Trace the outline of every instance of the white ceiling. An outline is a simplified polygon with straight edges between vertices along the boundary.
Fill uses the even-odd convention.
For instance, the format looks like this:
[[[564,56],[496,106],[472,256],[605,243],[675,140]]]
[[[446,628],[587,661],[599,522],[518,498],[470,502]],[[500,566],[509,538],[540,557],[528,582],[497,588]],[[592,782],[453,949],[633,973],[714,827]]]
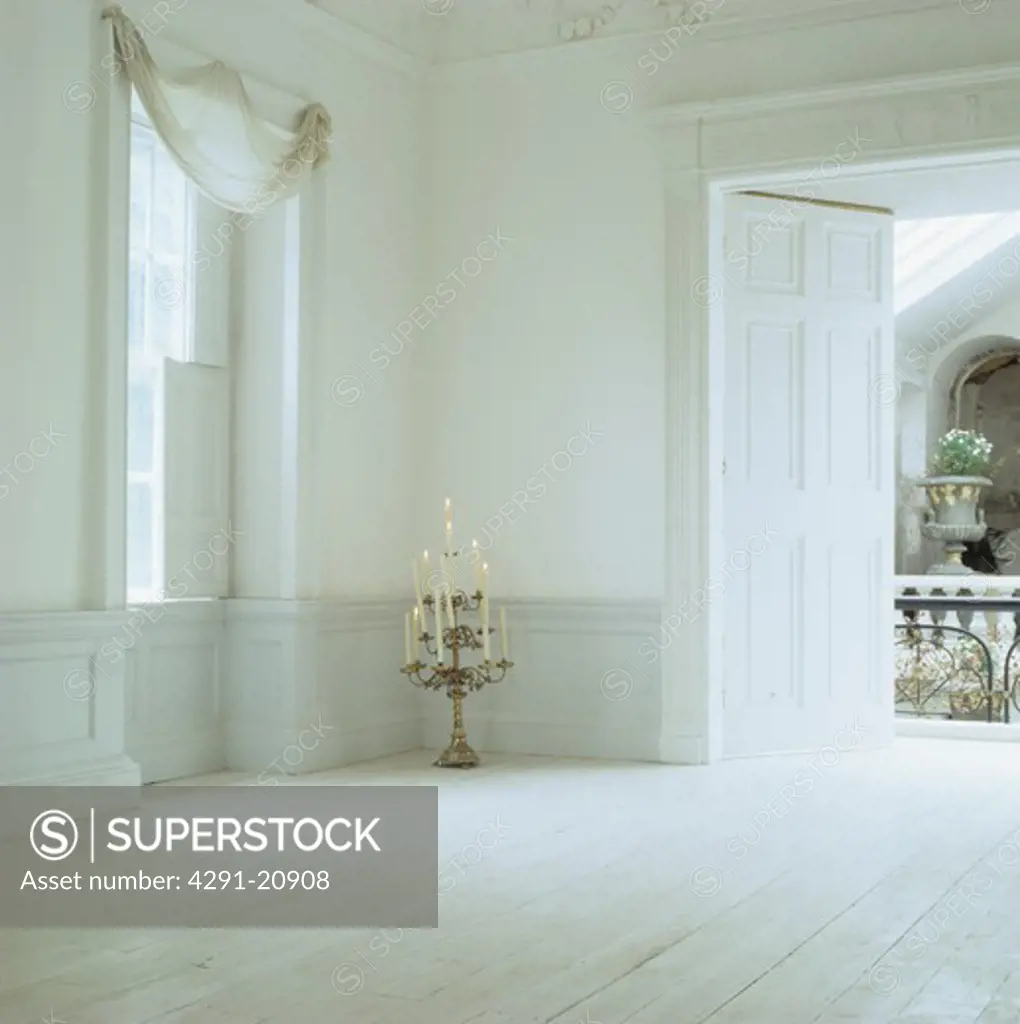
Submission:
[[[974,0],[276,0],[315,8],[376,39],[423,60],[443,62],[582,43],[586,38],[620,36],[666,30],[671,24],[689,25],[695,1],[710,12],[697,33],[777,30],[802,24],[853,19],[900,10],[922,10],[943,7],[957,8]],[[900,220],[1020,210],[1020,152],[1014,159],[976,166],[941,167],[920,171],[899,171],[859,178],[851,165],[833,181],[812,175],[811,190],[817,198],[891,208]],[[781,192],[780,185],[748,185]],[[993,0],[997,3],[1020,4],[1020,0]],[[589,19],[579,33],[577,19]]]
[[[429,58],[434,46],[434,34],[439,28],[438,22],[443,15],[430,16],[425,9],[424,0],[295,0],[299,3],[307,3],[372,36],[417,57]]]
[[[917,219],[976,214],[1020,211],[1020,155],[1014,159],[985,164],[931,168],[926,170],[898,171],[859,179],[846,175],[826,182],[813,175],[809,184],[799,191],[804,196],[810,190],[814,198],[891,208],[898,219]],[[783,192],[782,186],[767,186],[769,191]]]
[[[592,37],[621,36],[667,30],[672,25],[684,25],[688,34],[705,33],[706,37],[728,31],[752,31],[868,16],[902,10],[918,11],[959,6],[960,0],[291,0],[312,5],[378,39],[425,60],[442,62],[576,44]]]

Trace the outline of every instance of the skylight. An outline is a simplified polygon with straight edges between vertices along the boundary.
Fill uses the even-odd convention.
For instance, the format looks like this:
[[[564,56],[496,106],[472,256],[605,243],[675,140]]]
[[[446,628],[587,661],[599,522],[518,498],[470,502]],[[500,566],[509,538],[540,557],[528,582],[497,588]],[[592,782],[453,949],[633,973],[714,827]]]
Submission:
[[[924,298],[1003,244],[1020,234],[1020,212],[1013,212],[938,218],[895,222],[894,230],[894,276],[895,310],[897,314]]]

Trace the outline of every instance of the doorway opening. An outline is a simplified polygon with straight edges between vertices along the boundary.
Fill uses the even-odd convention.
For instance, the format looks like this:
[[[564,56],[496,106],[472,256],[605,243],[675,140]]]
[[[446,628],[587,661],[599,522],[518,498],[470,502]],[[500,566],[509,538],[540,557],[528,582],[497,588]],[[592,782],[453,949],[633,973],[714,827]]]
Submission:
[[[717,493],[724,550],[748,552],[756,523],[769,524],[769,542],[748,558],[716,609],[724,639],[718,680],[723,757],[786,751],[887,743],[896,733],[1020,738],[1017,681],[1020,663],[1020,154],[992,152],[960,161],[931,157],[885,164],[830,160],[800,173],[714,181],[711,191],[710,266],[724,296],[711,312],[710,395],[722,407],[711,439],[723,470]],[[929,497],[922,485],[936,440],[951,427],[982,432],[995,444],[993,483],[982,501],[999,570],[954,577],[927,573],[940,545],[924,535]]]

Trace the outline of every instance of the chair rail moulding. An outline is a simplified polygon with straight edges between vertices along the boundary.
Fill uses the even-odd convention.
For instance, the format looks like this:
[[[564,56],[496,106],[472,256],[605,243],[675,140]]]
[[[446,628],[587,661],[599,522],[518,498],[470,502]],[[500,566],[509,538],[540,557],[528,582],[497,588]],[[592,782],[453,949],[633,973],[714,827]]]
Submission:
[[[656,632],[661,624],[660,617],[661,606],[659,600],[649,600],[526,598],[505,598],[503,602],[510,620],[510,630],[526,631],[531,634],[591,634],[599,636],[641,636]]]
[[[712,274],[713,259],[722,259],[722,198],[725,189],[760,187],[769,180],[832,180],[832,170],[852,176],[928,159],[956,162],[997,151],[1020,150],[1020,66],[1010,65],[859,83],[840,87],[665,107],[644,112],[647,126],[658,139],[664,174],[664,200],[667,229],[666,392],[667,433],[666,580],[664,619],[700,587],[724,555],[721,525],[723,456],[721,441],[723,402],[711,394],[721,379],[720,354],[708,342],[721,311]],[[723,602],[710,602],[699,617],[679,628],[678,641],[663,655],[661,758],[669,763],[704,763],[722,754]]]

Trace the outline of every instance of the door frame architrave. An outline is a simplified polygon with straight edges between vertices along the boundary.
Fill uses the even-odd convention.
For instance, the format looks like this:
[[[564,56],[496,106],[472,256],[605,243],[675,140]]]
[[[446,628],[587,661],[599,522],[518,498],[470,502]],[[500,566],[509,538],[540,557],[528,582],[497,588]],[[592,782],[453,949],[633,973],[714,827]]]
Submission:
[[[722,756],[725,599],[705,601],[709,576],[726,565],[723,529],[723,431],[725,412],[722,305],[724,195],[743,190],[785,191],[800,186],[805,197],[810,184],[943,166],[967,167],[1020,158],[1020,64],[850,84],[845,86],[659,108],[645,114],[658,142],[663,161],[666,238],[666,473],[664,622],[680,621],[662,652],[660,758],[667,763],[705,764]],[[849,139],[853,159],[843,157]]]

